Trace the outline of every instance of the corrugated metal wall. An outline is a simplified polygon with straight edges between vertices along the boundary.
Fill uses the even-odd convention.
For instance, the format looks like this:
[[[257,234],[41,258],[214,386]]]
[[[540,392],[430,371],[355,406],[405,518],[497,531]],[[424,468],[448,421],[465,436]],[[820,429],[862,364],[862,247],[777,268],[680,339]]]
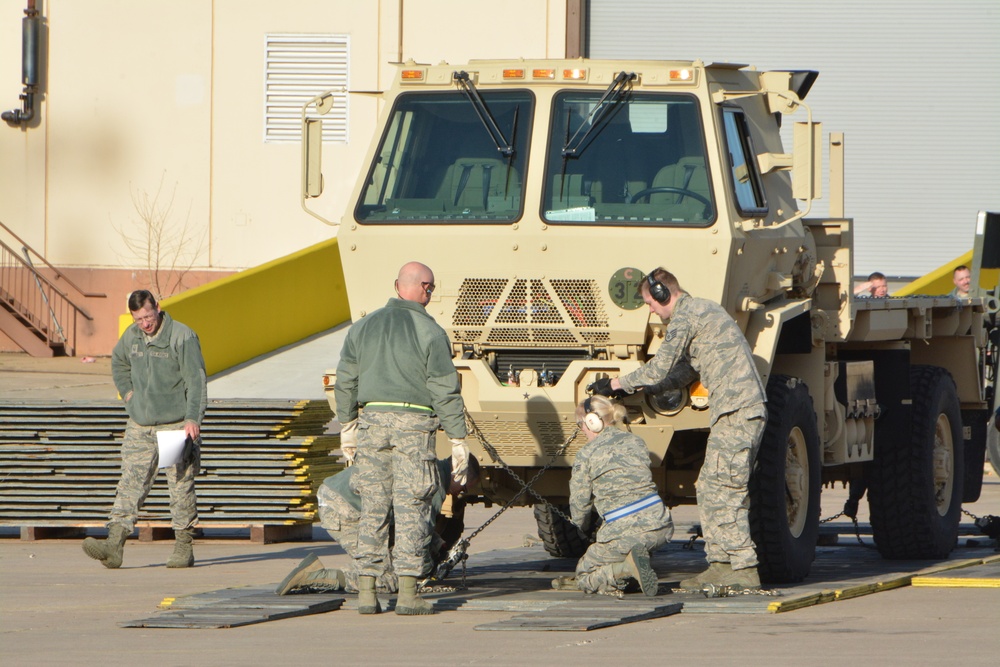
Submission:
[[[877,269],[891,276],[919,276],[971,249],[977,210],[1000,210],[1000,3],[983,0],[953,0],[947,3],[931,0],[842,0],[836,3],[783,0],[590,0],[589,56],[593,58],[661,58],[748,63],[760,69],[816,69],[821,74],[806,100],[826,131],[846,132],[845,214],[855,219],[856,241],[855,272],[861,275]],[[826,215],[826,202],[817,202],[812,215]]]

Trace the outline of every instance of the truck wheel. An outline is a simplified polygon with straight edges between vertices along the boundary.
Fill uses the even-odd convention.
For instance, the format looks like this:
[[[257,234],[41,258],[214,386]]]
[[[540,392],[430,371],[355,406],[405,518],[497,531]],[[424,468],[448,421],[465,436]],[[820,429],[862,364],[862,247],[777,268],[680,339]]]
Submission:
[[[876,442],[869,483],[869,503],[874,540],[881,555],[888,559],[938,559],[947,557],[956,544],[959,526],[964,474],[963,438],[960,405],[953,379],[946,369],[933,366],[913,366],[910,371],[911,395],[912,401],[909,438],[890,436]]]
[[[547,503],[534,505],[534,513],[539,537],[542,541],[545,549],[551,556],[565,558],[579,558],[584,554],[589,546],[589,542],[575,525],[553,512],[551,506]],[[558,505],[558,509],[566,514],[570,513],[567,505]]]
[[[800,379],[774,375],[768,384],[768,419],[750,482],[750,527],[760,563],[758,569],[762,582],[775,583],[798,583],[807,576],[815,557],[819,522],[821,485],[820,446],[816,416],[807,386]]]

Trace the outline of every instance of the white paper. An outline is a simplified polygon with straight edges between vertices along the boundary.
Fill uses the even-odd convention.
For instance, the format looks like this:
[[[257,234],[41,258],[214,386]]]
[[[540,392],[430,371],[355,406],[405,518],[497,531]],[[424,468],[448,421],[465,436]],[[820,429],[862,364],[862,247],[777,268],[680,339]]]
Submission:
[[[571,221],[592,222],[596,220],[594,207],[585,206],[558,210],[549,210],[545,212],[545,218],[554,221]]]
[[[185,430],[167,430],[157,432],[159,459],[158,467],[163,468],[175,465],[181,460],[186,444],[187,436]]]

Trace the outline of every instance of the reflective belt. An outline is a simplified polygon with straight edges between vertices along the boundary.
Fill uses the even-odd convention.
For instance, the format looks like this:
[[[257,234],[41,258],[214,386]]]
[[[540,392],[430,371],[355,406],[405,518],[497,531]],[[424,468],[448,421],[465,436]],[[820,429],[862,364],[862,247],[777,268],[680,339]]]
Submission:
[[[604,518],[605,523],[609,523],[624,517],[635,513],[661,502],[659,495],[655,493],[651,495],[607,513]]]
[[[404,402],[367,402],[364,407],[372,406],[385,407],[392,407],[421,410],[429,412],[433,412],[432,407]]]

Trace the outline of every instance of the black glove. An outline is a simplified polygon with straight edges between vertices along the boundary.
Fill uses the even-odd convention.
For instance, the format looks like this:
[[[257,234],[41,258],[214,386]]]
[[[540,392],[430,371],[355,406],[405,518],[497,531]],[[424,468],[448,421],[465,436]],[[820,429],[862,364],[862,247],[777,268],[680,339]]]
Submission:
[[[625,390],[621,389],[616,390],[611,387],[611,378],[602,378],[587,386],[587,392],[612,398],[620,399],[628,395]]]

